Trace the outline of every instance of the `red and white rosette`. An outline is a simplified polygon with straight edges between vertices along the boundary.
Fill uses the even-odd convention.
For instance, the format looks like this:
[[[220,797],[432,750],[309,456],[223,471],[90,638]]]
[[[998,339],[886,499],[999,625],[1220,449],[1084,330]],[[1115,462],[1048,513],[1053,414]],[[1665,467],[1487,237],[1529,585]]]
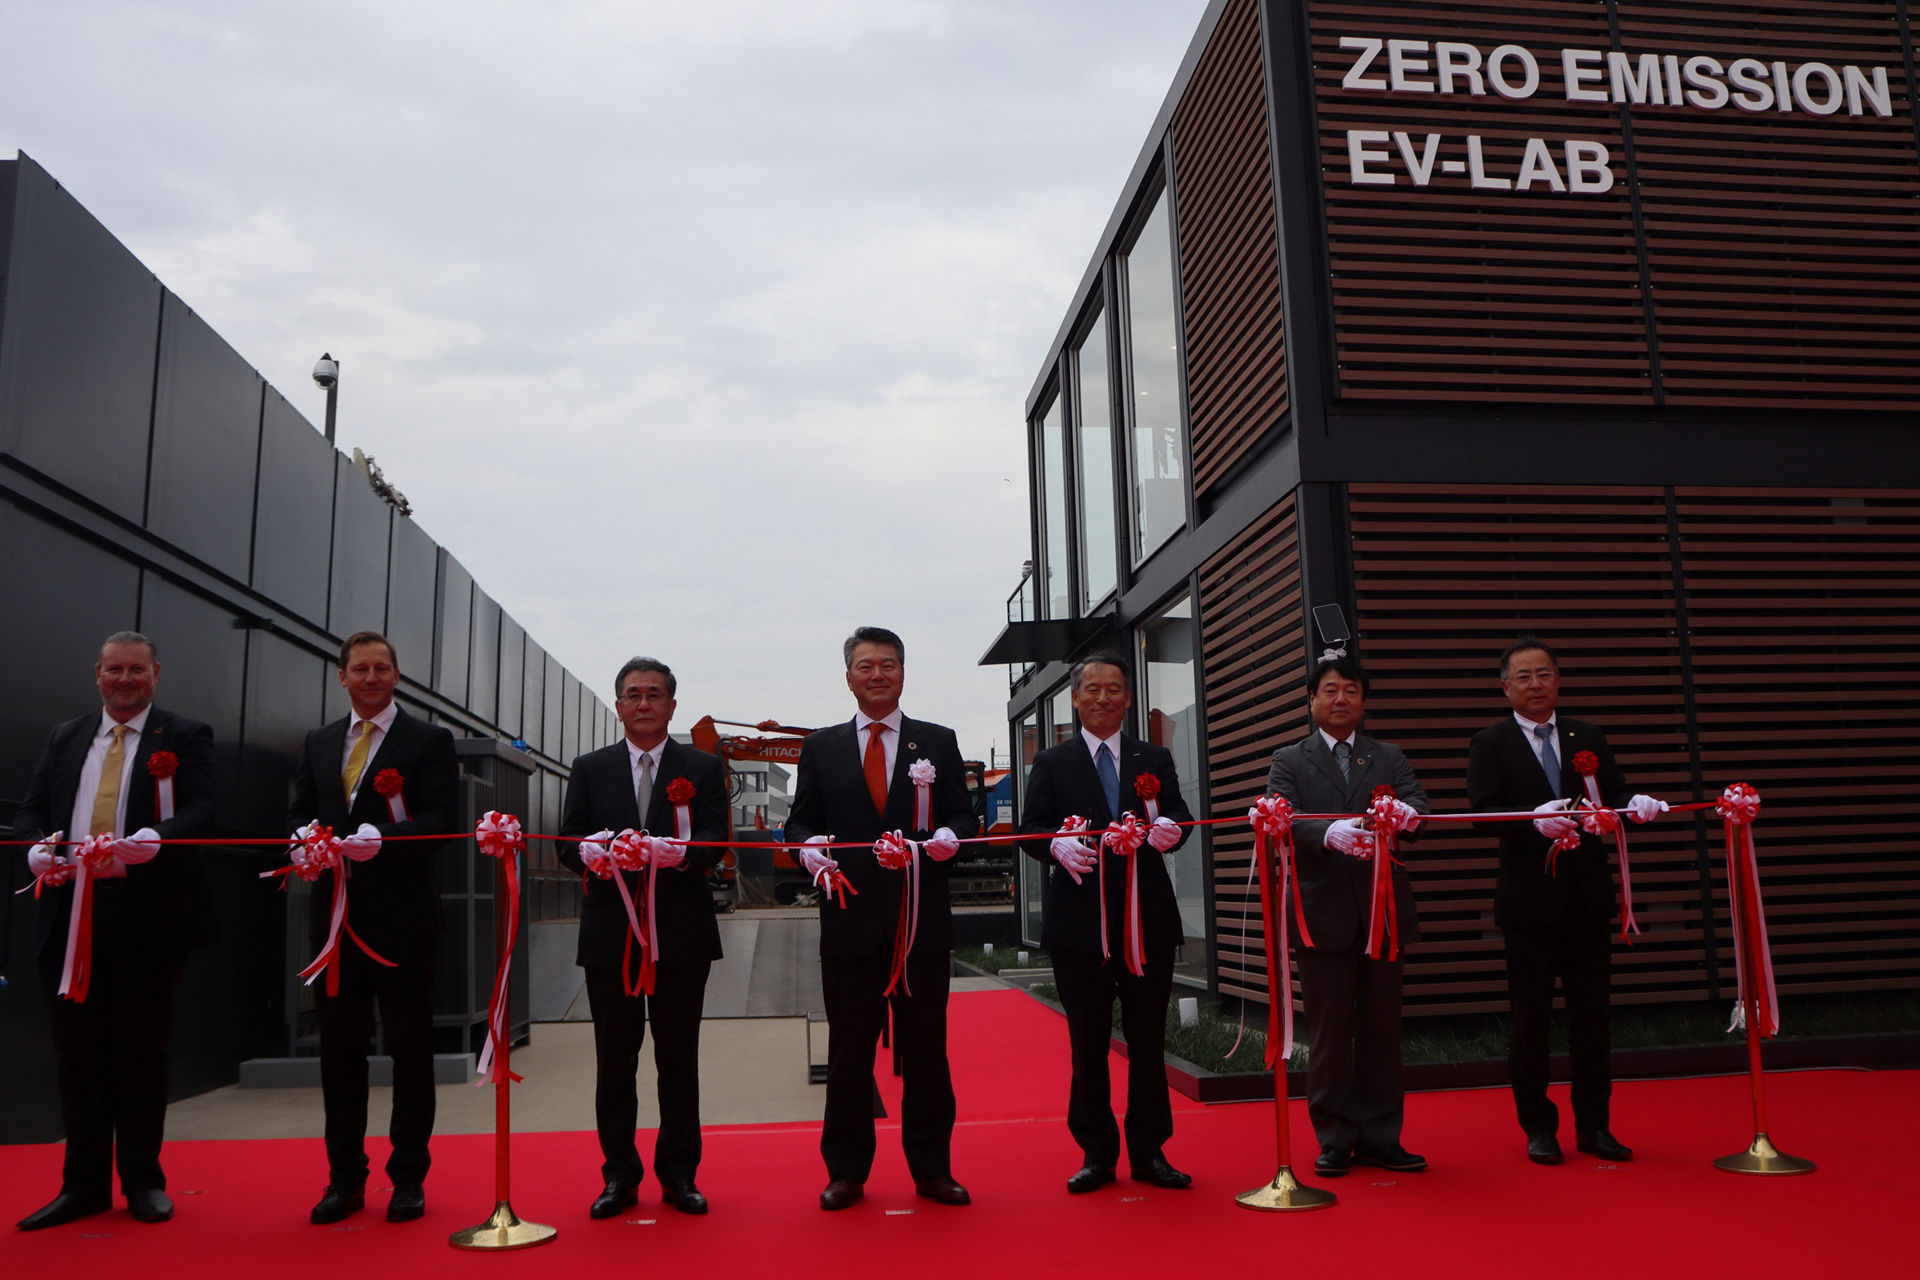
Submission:
[[[1128,971],[1137,976],[1144,976],[1144,940],[1136,853],[1145,839],[1148,827],[1129,811],[1110,824],[1100,837],[1100,893],[1103,957],[1109,957],[1106,890],[1106,852],[1123,859],[1122,874],[1126,877],[1122,926],[1123,955]]]
[[[175,813],[175,799],[173,779],[179,768],[178,756],[171,751],[159,750],[150,755],[147,767],[149,775],[154,779],[155,791],[155,810],[159,821],[167,821],[173,818]]]
[[[1628,935],[1642,932],[1634,916],[1630,864],[1625,827],[1617,811],[1607,808],[1601,798],[1596,777],[1599,764],[1596,754],[1589,750],[1581,750],[1574,755],[1572,763],[1577,774],[1581,777],[1586,797],[1579,821],[1585,831],[1603,837],[1613,835],[1617,853],[1620,885],[1621,940],[1631,944],[1632,938]]]
[[[684,778],[675,778],[668,784],[666,793],[669,803],[673,806],[675,818],[675,839],[681,842],[692,840],[691,804],[697,791],[691,780]]]
[[[906,839],[903,832],[896,830],[884,834],[874,845],[874,857],[882,868],[903,872],[904,877],[899,915],[897,920],[889,984],[883,994],[891,996],[897,990],[904,995],[911,995],[907,974],[907,965],[915,940],[919,910],[921,882],[921,863],[919,843]]]
[[[289,871],[311,884],[331,870],[333,889],[328,936],[319,953],[299,974],[309,986],[323,971],[326,975],[325,992],[330,997],[337,996],[339,990],[340,956],[344,938],[350,940],[371,959],[386,967],[398,967],[373,950],[353,929],[348,920],[347,872],[340,841],[327,826],[311,822],[296,838],[289,851],[290,867],[262,875],[286,875]]]
[[[1255,850],[1249,866],[1250,878],[1258,867],[1270,997],[1265,1062],[1279,1071],[1293,1054],[1295,1026],[1291,994],[1292,980],[1290,949],[1289,884],[1293,919],[1298,923],[1302,946],[1314,945],[1307,927],[1298,882],[1292,827],[1295,811],[1284,796],[1263,796],[1247,813],[1255,835]],[[1231,1058],[1239,1039],[1226,1056]]]
[[[1142,802],[1146,818],[1146,822],[1150,825],[1158,821],[1160,814],[1157,798],[1161,791],[1162,783],[1158,776],[1150,772],[1138,774],[1135,780],[1134,787],[1136,794]]]
[[[923,758],[914,761],[909,767],[908,776],[915,790],[915,813],[912,829],[919,831],[932,831],[932,789],[937,775],[935,767],[929,760]]]
[[[68,930],[58,994],[77,1003],[84,1003],[90,991],[93,942],[93,904],[95,883],[115,860],[110,848],[116,839],[110,833],[88,837],[76,845],[69,862],[73,891]]]
[[[476,1087],[497,1083],[497,1063],[508,1040],[510,966],[517,939],[520,891],[518,856],[526,847],[521,825],[516,815],[488,811],[477,824],[474,835],[482,855],[499,860],[506,885],[507,935],[501,948],[489,1006],[488,1034],[477,1063]],[[509,1069],[506,1078],[517,1083],[523,1078]]]
[[[645,926],[641,921],[632,892],[623,872],[645,873],[651,865],[651,838],[644,833],[628,829],[621,832],[610,844],[607,876],[616,887],[629,920],[630,930],[624,945],[622,967],[623,986],[629,996],[651,994],[655,987],[652,905],[650,900]],[[632,951],[637,941],[642,953],[637,970],[632,962]]]
[[[402,775],[395,769],[382,769],[373,779],[373,785],[376,792],[387,801],[391,821],[399,823],[408,821],[408,813],[404,800],[403,792],[405,783]]]
[[[1714,809],[1723,820],[1726,840],[1730,902],[1737,918],[1733,935],[1736,951],[1737,999],[1728,1031],[1746,1026],[1747,982],[1750,970],[1756,979],[1753,996],[1759,1033],[1766,1038],[1777,1036],[1780,1024],[1778,998],[1762,900],[1752,828],[1762,803],[1756,790],[1746,783],[1735,783],[1725,789]],[[1755,954],[1745,954],[1750,943]]]
[[[1374,839],[1373,872],[1370,894],[1370,912],[1366,953],[1370,958],[1381,959],[1381,949],[1390,928],[1391,940],[1385,958],[1390,960],[1398,958],[1401,932],[1397,916],[1397,901],[1392,882],[1392,869],[1396,864],[1394,837],[1406,825],[1392,786],[1382,784],[1374,789],[1367,814]]]

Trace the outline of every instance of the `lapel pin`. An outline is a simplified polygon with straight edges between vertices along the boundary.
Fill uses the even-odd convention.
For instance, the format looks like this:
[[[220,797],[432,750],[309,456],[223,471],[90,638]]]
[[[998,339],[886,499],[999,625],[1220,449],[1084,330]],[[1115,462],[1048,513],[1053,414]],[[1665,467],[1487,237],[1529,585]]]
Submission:
[[[917,743],[911,742],[906,743],[908,750],[917,750]]]

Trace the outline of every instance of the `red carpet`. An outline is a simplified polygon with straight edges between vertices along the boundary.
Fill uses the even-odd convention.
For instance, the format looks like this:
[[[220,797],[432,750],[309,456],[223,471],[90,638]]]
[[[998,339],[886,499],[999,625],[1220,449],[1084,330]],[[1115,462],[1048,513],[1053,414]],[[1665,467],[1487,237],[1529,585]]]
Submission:
[[[1819,1072],[1769,1077],[1773,1130],[1783,1149],[1820,1162],[1810,1177],[1768,1179],[1720,1174],[1708,1161],[1743,1147],[1751,1133],[1744,1078],[1626,1084],[1616,1087],[1615,1130],[1639,1153],[1632,1164],[1611,1169],[1574,1154],[1558,1169],[1528,1165],[1505,1090],[1416,1095],[1409,1099],[1408,1146],[1432,1158],[1432,1172],[1398,1177],[1366,1171],[1326,1185],[1341,1197],[1333,1209],[1305,1214],[1257,1214],[1236,1207],[1232,1193],[1266,1182],[1274,1170],[1271,1105],[1200,1107],[1177,1097],[1172,1162],[1195,1175],[1195,1189],[1168,1193],[1125,1182],[1086,1197],[1068,1197],[1062,1184],[1079,1160],[1063,1124],[1067,1045],[1059,1017],[1013,991],[955,995],[950,1023],[961,1120],[955,1139],[955,1173],[975,1194],[972,1208],[948,1209],[915,1199],[888,1121],[866,1202],[837,1215],[818,1211],[817,1124],[710,1128],[699,1181],[716,1208],[700,1220],[661,1207],[649,1180],[639,1210],[600,1224],[585,1215],[597,1185],[598,1152],[591,1132],[534,1134],[515,1139],[515,1206],[524,1217],[561,1227],[552,1245],[479,1260],[446,1247],[449,1232],[482,1220],[491,1209],[491,1138],[437,1137],[426,1219],[394,1227],[381,1219],[384,1196],[340,1228],[311,1228],[304,1218],[323,1181],[319,1140],[169,1143],[165,1156],[180,1217],[170,1225],[141,1226],[121,1211],[35,1234],[0,1229],[6,1276],[148,1274],[256,1280],[263,1265],[284,1276],[435,1274],[459,1268],[533,1277],[555,1267],[723,1276],[779,1271],[780,1279],[871,1276],[940,1277],[1117,1275],[1237,1277],[1298,1269],[1309,1275],[1366,1269],[1426,1276],[1652,1276],[1914,1271],[1911,1224],[1920,1209],[1920,1178],[1907,1159],[1920,1137],[1919,1072]],[[38,1206],[58,1187],[59,1146],[0,1147],[0,1203],[9,1221]],[[1292,1104],[1297,1150],[1313,1151],[1302,1103]],[[897,1117],[897,1087],[883,1077],[890,1113]]]

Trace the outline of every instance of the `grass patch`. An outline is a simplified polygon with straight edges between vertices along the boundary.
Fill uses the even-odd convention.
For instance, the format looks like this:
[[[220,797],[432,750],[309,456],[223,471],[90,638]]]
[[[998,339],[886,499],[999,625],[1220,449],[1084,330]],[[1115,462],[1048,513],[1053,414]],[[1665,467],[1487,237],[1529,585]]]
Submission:
[[[984,947],[977,946],[956,949],[954,953],[956,959],[965,964],[991,974],[998,974],[1002,969],[1015,968],[1048,968],[1052,963],[1044,951],[1029,949],[1029,959],[1023,964],[1019,959],[1019,948],[997,946],[990,954]]]

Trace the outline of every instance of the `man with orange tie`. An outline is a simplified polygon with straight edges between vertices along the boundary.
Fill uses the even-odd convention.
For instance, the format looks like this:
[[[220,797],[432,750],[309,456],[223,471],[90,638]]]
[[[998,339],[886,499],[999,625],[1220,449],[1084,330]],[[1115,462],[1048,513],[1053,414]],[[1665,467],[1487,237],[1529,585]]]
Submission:
[[[393,1070],[388,1222],[421,1218],[435,1107],[433,1068],[433,979],[440,915],[432,864],[442,841],[384,842],[391,837],[448,832],[456,819],[457,764],[450,732],[405,713],[393,699],[400,680],[396,654],[385,636],[367,630],[350,636],[341,646],[338,679],[351,700],[352,714],[308,733],[292,784],[288,823],[298,836],[310,823],[325,826],[343,841],[348,908],[334,965],[338,966],[338,991],[329,995],[327,974],[313,981],[318,1019],[329,1185],[309,1216],[314,1225],[334,1224],[362,1207],[369,1164],[364,1150],[374,1003]],[[313,883],[308,934],[317,952],[329,939],[334,875],[330,870]]]
[[[139,1222],[163,1222],[174,1216],[159,1158],[168,1096],[168,1057],[174,993],[189,951],[212,941],[217,931],[197,850],[171,842],[211,834],[215,807],[212,737],[209,726],[151,705],[160,670],[154,642],[137,632],[121,630],[104,641],[94,671],[103,707],[55,728],[42,753],[14,822],[15,838],[41,840],[29,852],[29,867],[41,880],[35,945],[50,1010],[66,1144],[61,1191],[55,1199],[17,1224],[26,1231],[56,1226],[109,1209],[115,1165],[131,1215]],[[103,858],[81,867],[75,843],[90,835],[108,837]],[[69,939],[76,914],[90,901],[90,928]]]
[[[822,987],[830,1029],[827,1092],[821,1147],[830,1181],[819,1197],[822,1210],[844,1210],[862,1198],[877,1147],[872,1109],[874,1056],[891,1000],[902,1074],[901,1139],[917,1195],[948,1205],[970,1204],[969,1192],[951,1176],[950,1146],[956,1108],[945,1043],[953,935],[946,874],[962,839],[977,829],[956,737],[950,728],[904,717],[899,705],[904,682],[904,644],[896,633],[878,627],[860,627],[843,644],[847,684],[859,708],[853,720],[815,732],[802,745],[786,838],[811,844],[851,842],[854,847],[803,851],[801,862],[823,887],[843,876],[850,889],[844,896],[824,887],[820,895]],[[903,868],[883,866],[873,846],[884,833],[897,832],[918,845]],[[901,987],[889,998],[898,945],[909,941]],[[917,910],[902,924],[902,898],[917,883]],[[922,806],[915,777],[929,792]]]

